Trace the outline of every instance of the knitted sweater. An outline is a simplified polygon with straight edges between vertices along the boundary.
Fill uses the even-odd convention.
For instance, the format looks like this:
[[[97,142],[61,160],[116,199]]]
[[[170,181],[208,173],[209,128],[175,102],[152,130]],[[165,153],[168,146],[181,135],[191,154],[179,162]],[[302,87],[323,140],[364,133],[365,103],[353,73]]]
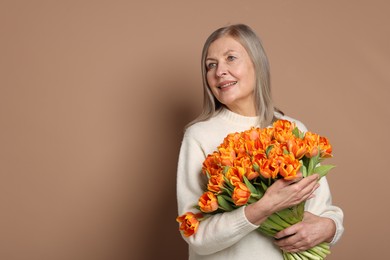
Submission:
[[[189,260],[261,260],[272,260],[283,259],[280,249],[274,245],[272,238],[267,237],[255,229],[259,227],[248,221],[244,213],[244,206],[232,211],[214,215],[202,221],[195,235],[182,238],[189,244]],[[241,116],[223,108],[217,115],[207,121],[197,123],[191,126],[185,131],[180,150],[177,171],[177,192],[178,214],[181,215],[188,211],[196,212],[194,207],[203,193],[207,178],[201,174],[202,164],[207,155],[215,151],[229,133],[245,131],[252,126],[257,126],[257,118]],[[331,194],[327,180],[324,176],[320,181],[320,186],[315,192],[316,196],[306,202],[304,209],[314,214],[332,219],[336,225],[336,232],[331,244],[332,245],[339,240],[343,232],[343,213],[340,208],[332,205]],[[276,114],[278,118],[294,121],[301,131],[307,131],[306,127],[300,122],[292,118]]]

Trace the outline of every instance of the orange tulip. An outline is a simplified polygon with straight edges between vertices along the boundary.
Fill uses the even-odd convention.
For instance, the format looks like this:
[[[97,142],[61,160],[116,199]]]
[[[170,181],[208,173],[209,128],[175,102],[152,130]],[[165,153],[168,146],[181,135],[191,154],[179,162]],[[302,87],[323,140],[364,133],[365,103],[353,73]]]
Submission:
[[[319,135],[311,132],[306,132],[305,134],[304,141],[306,144],[306,150],[307,150],[305,155],[310,158],[316,156],[317,156],[318,152],[319,140]]]
[[[287,120],[278,120],[273,123],[274,129],[274,138],[279,142],[286,142],[292,135],[293,137],[292,131],[295,127],[295,124]]]
[[[221,191],[221,187],[223,187],[224,183],[224,177],[222,173],[217,174],[211,175],[211,176],[208,182],[208,186],[207,186],[209,191],[213,192],[218,193]]]
[[[307,150],[305,142],[301,139],[297,138],[291,138],[287,141],[287,145],[288,151],[294,155],[296,159],[301,159],[305,154]]]
[[[305,133],[304,139],[305,141],[313,144],[317,144],[317,146],[319,142],[319,138],[320,136],[318,134],[314,133],[308,131],[308,132]]]
[[[234,144],[240,140],[240,133],[230,133],[232,134],[228,134],[224,139],[222,145],[221,143],[221,147],[234,147]]]
[[[319,152],[318,147],[319,146],[307,146],[307,149],[305,155],[306,157],[311,158],[317,156],[318,152]]]
[[[228,178],[231,185],[235,186],[237,182],[241,182],[243,181],[236,176],[231,176]]]
[[[232,166],[234,161],[236,157],[235,151],[231,148],[230,147],[224,148],[225,147],[220,147],[219,149],[221,161],[221,164],[225,166]]]
[[[256,128],[252,128],[249,130],[249,134],[250,140],[255,140],[259,138],[259,133],[257,129]]]
[[[261,133],[259,139],[260,142],[262,146],[261,148],[264,150],[271,144],[274,133],[274,129],[270,128],[265,128]]]
[[[196,233],[199,225],[199,219],[203,217],[203,215],[201,213],[195,214],[191,212],[186,212],[186,213],[176,218],[176,221],[180,223],[179,231],[180,230],[182,231],[184,236],[188,237]]]
[[[204,161],[202,167],[202,171],[205,175],[207,171],[208,171],[210,175],[213,170],[211,169],[218,169],[219,167],[218,163],[219,161],[219,154],[216,152],[213,153],[208,155]]]
[[[319,140],[320,152],[320,156],[323,158],[328,158],[332,157],[332,147],[327,138],[325,137],[320,137]]]
[[[208,169],[208,171],[211,177],[212,176],[218,175],[222,173],[222,168],[216,168],[218,169],[210,168],[212,169]]]
[[[255,150],[256,150],[254,141],[252,140],[245,140],[244,145],[246,153],[250,155],[251,156]]]
[[[301,165],[298,159],[294,159],[296,158],[291,154],[287,154],[280,158],[281,160],[281,162],[279,168],[279,172],[282,177],[286,180],[290,180],[294,178],[297,174],[301,166]]]
[[[292,131],[295,127],[295,123],[291,122],[287,120],[279,119],[273,123],[273,127],[275,130],[276,131]]]
[[[243,179],[243,173],[245,173],[241,170],[240,172],[237,167],[230,167],[228,171],[225,174],[226,178],[230,180],[231,179],[234,177],[238,178],[241,182]]]
[[[265,151],[261,150],[263,151],[256,151],[253,155],[253,159],[252,159],[255,164],[256,162],[259,166],[261,164],[259,163],[262,159],[266,158],[266,156]]]
[[[258,177],[259,175],[259,173],[253,169],[251,169],[247,171],[246,174],[247,179],[250,181]]]
[[[285,142],[292,137],[293,137],[293,136],[292,132],[284,130],[280,131],[275,131],[274,134],[275,139],[279,142],[285,143],[283,142]]]
[[[276,141],[272,141],[270,145],[272,145],[272,147],[268,152],[267,158],[276,157],[283,155],[283,150],[285,145],[278,142]],[[269,148],[268,146],[267,148]]]
[[[279,162],[277,158],[278,157],[274,157],[267,159],[263,159],[260,164],[260,174],[265,178],[276,178],[279,172]]]
[[[247,152],[244,144],[242,143],[238,143],[240,144],[236,144],[236,147],[235,145],[234,149],[236,153],[237,158],[242,158],[246,156],[247,154]]]
[[[198,205],[199,206],[201,211],[207,213],[209,213],[217,210],[218,208],[218,203],[217,198],[212,192],[208,191],[206,192],[204,192],[202,196],[199,198]]]
[[[251,193],[247,186],[244,183],[240,182],[236,182],[232,197],[233,201],[234,201],[235,205],[240,206],[245,205],[248,201],[251,195]]]

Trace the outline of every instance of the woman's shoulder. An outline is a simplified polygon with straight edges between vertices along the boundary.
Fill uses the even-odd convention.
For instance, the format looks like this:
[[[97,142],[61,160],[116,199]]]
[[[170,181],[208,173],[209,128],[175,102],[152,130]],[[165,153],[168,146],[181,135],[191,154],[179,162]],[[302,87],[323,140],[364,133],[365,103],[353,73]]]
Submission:
[[[243,127],[239,124],[237,125],[226,117],[226,114],[218,112],[211,117],[207,119],[198,121],[192,124],[185,129],[184,138],[189,138],[197,141],[200,143],[209,143],[217,145],[225,138],[227,134],[238,131]]]
[[[211,118],[206,120],[205,120],[194,123],[189,126],[185,129],[185,131],[184,135],[190,137],[197,138],[195,139],[201,138],[214,130],[216,125],[215,120],[215,118]]]

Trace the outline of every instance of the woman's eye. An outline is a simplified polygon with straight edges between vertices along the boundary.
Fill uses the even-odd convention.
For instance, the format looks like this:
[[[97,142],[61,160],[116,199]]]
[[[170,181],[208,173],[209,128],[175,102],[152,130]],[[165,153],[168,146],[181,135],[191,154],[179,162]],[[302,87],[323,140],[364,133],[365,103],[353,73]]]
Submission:
[[[216,63],[210,63],[206,65],[207,69],[211,69],[216,67]]]
[[[232,61],[236,59],[236,57],[235,56],[231,56],[231,55],[227,57],[228,62],[229,61]]]

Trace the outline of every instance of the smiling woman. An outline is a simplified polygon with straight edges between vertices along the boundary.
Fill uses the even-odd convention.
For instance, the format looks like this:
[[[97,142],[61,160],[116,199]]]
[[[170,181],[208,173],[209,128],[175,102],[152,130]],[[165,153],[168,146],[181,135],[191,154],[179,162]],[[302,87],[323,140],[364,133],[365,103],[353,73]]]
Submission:
[[[306,127],[299,121],[283,114],[274,107],[271,94],[268,60],[259,38],[251,28],[241,23],[221,28],[212,33],[206,41],[202,54],[202,69],[204,93],[204,102],[202,114],[187,126],[180,150],[177,172],[177,196],[180,227],[183,232],[183,239],[189,244],[189,260],[264,259],[283,259],[283,252],[298,252],[307,250],[323,242],[334,244],[339,240],[343,232],[343,212],[339,207],[332,205],[331,195],[326,177],[321,178],[316,174],[303,178],[301,173],[288,180],[278,179],[270,186],[258,201],[245,204],[231,211],[218,213],[208,217],[199,222],[199,211],[194,213],[194,204],[204,209],[206,204],[212,202],[213,194],[202,196],[205,187],[208,183],[208,176],[201,174],[206,157],[214,152],[226,136],[232,133],[242,132],[255,127],[269,127],[278,119],[292,121],[301,132],[307,132]],[[302,221],[276,233],[273,240],[257,231],[260,225],[266,221],[269,216],[284,209],[293,207],[305,202],[305,213]],[[244,183],[245,172],[237,175],[234,182],[230,181],[232,186],[248,191]],[[211,206],[216,207],[215,199]]]
[[[244,47],[237,41],[233,38],[229,36],[224,36],[214,41],[209,47],[206,60],[207,76],[207,81],[212,92],[216,99],[221,103],[227,106],[232,111],[247,116],[255,116],[256,112],[253,92],[254,92],[255,82],[256,81],[253,63]]]

